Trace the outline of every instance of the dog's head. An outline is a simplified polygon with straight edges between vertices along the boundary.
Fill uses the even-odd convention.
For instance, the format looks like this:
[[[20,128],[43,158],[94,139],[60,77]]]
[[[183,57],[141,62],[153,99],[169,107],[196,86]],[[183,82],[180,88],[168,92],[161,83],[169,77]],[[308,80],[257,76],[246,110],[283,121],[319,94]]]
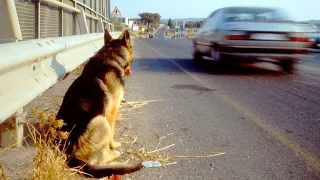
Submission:
[[[124,30],[122,34],[120,35],[118,39],[113,39],[107,30],[105,30],[104,37],[104,47],[108,49],[109,50],[113,51],[116,56],[118,56],[116,59],[121,66],[123,67],[125,76],[129,76],[131,75],[131,71],[130,66],[133,60],[132,49],[131,43],[130,40],[130,35],[128,30]]]

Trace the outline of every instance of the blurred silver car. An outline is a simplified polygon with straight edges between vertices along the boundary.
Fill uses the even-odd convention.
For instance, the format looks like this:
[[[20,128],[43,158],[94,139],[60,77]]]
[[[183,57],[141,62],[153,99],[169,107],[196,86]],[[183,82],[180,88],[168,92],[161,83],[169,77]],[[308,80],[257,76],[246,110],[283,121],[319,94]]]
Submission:
[[[307,37],[301,24],[298,24],[292,21],[278,9],[254,7],[226,7],[215,11],[206,19],[203,26],[197,31],[193,40],[194,48],[194,60],[198,62],[204,57],[208,57],[212,60],[219,62],[233,62],[248,63],[264,61],[274,63],[281,66],[284,71],[291,72],[297,57],[304,54],[313,44],[312,40]]]

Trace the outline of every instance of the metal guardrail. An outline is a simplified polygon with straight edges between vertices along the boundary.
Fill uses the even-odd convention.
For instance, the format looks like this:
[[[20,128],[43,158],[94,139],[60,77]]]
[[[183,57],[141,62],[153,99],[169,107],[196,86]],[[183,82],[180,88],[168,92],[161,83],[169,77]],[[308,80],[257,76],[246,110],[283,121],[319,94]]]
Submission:
[[[19,147],[22,143],[23,125],[21,121],[22,108],[30,102],[64,77],[67,73],[72,71],[84,62],[103,46],[103,32],[106,28],[109,32],[113,30],[113,26],[108,18],[110,2],[109,0],[0,0],[0,21],[1,25],[0,32],[0,133],[0,146],[7,146],[14,141]],[[16,133],[16,137],[11,138],[12,134],[5,129],[12,128]],[[119,36],[120,32],[111,32],[110,34],[115,38]]]
[[[103,46],[103,34],[97,32],[96,34],[80,35],[65,37],[41,39],[2,44],[0,44],[0,48],[1,60],[6,59],[0,65],[0,124],[7,119],[17,111],[49,88],[70,72],[76,68],[84,62]],[[115,32],[110,34],[114,37],[118,37],[120,33]]]

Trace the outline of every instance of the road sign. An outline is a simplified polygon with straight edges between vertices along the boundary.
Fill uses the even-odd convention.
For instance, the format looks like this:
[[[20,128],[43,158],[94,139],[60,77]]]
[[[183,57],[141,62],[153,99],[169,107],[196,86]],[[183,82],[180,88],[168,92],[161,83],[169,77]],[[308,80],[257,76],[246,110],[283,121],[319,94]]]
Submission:
[[[112,14],[111,12],[112,16],[117,17],[123,16],[122,15],[120,11],[117,6],[116,6],[112,12]]]

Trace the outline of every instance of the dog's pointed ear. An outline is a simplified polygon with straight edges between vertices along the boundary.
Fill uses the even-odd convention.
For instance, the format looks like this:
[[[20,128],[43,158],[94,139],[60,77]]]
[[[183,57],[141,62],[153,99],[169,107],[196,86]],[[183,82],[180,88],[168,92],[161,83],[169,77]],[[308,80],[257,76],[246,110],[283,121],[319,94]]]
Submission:
[[[105,29],[104,36],[104,45],[107,45],[109,43],[111,43],[109,42],[113,39],[112,38],[107,29]]]
[[[121,36],[122,38],[122,40],[125,46],[126,45],[128,48],[130,45],[130,34],[128,30],[126,30],[128,29],[124,30]]]

